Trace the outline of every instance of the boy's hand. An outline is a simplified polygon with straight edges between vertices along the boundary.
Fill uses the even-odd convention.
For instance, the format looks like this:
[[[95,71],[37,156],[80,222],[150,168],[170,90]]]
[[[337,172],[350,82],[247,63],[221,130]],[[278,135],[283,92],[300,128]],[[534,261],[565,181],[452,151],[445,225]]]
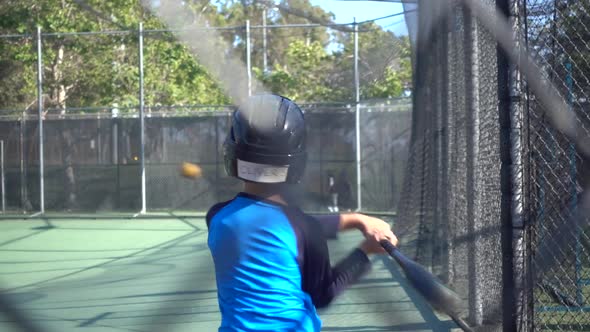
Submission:
[[[391,227],[388,223],[381,219],[358,213],[355,213],[354,216],[356,228],[357,228],[362,232],[365,237],[365,241],[358,247],[366,254],[380,254],[385,252],[385,251],[379,242],[384,239],[389,240],[396,247],[398,243],[397,237],[391,232]]]
[[[377,254],[384,253],[385,251],[383,247],[377,242],[370,240],[366,239],[360,244],[358,248],[366,254],[364,255]]]
[[[358,221],[358,227],[365,237],[367,243],[367,240],[372,248],[374,246],[382,247],[379,243],[382,239],[388,239],[396,247],[398,243],[398,240],[394,233],[393,233],[389,224],[381,219],[361,214],[356,214]]]
[[[344,213],[339,215],[329,215],[317,216],[316,218],[326,224],[335,224],[334,221],[338,224],[338,228],[340,231],[353,229],[359,229],[363,234],[366,240],[361,246],[370,253],[381,252],[384,251],[375,251],[381,248],[380,241],[387,238],[395,247],[398,243],[398,239],[392,231],[391,227],[388,223],[381,219],[358,213]]]

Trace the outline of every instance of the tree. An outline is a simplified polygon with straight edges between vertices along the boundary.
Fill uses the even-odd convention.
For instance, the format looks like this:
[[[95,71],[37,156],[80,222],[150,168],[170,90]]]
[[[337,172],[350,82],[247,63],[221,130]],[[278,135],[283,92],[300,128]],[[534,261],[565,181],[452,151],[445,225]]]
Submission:
[[[324,47],[317,41],[307,45],[303,40],[296,40],[287,47],[285,57],[282,64],[276,64],[273,70],[269,73],[263,73],[261,69],[256,68],[255,73],[261,80],[267,89],[274,93],[284,95],[300,102],[319,102],[331,99],[331,90],[326,79],[325,73],[329,70],[332,63],[332,56],[328,55]]]
[[[554,80],[563,87],[563,91],[568,91],[572,97],[589,99],[588,89],[590,88],[590,47],[587,42],[590,38],[590,33],[589,29],[590,25],[590,1],[586,0],[580,0],[576,1],[568,0],[562,0],[556,2],[554,10],[556,11],[554,15],[555,21],[551,31],[555,34],[554,41],[550,41],[552,61],[551,65],[555,75]]]
[[[0,33],[33,33],[38,23],[45,32],[62,32],[116,30],[131,30],[126,34],[79,36],[44,36],[44,89],[53,110],[61,112],[69,107],[106,106],[135,107],[138,102],[138,46],[136,30],[140,21],[146,30],[164,28],[161,23],[148,12],[135,0],[100,1],[96,0],[59,0],[23,1],[8,0],[1,4]],[[353,99],[352,34],[334,30],[331,37],[326,27],[311,28],[268,29],[268,64],[277,72],[262,74],[262,31],[254,28],[251,35],[253,66],[263,81],[271,85],[271,91],[287,91],[310,101],[324,98],[328,101]],[[146,33],[144,40],[146,103],[150,105],[224,104],[230,102],[218,85],[184,46],[176,42],[171,33]],[[202,17],[212,26],[235,26],[236,29],[223,30],[221,34],[229,46],[228,52],[240,55],[245,61],[245,21],[248,17],[253,25],[262,25],[262,9],[268,9],[268,25],[313,23],[330,24],[334,16],[306,0],[283,0],[277,4],[278,11],[268,8],[275,3],[264,0],[219,0],[214,3],[202,0],[187,0],[186,4],[191,13]],[[409,68],[402,59],[409,53],[409,42],[371,23],[361,25],[360,42],[360,71],[364,97],[385,96],[396,96],[400,90],[385,92],[387,86],[409,86],[409,81],[393,82],[397,79],[406,80]],[[0,62],[2,107],[22,110],[36,100],[35,75],[36,52],[33,38],[23,39],[0,39],[0,48],[7,56]],[[329,55],[327,48],[341,50]],[[300,86],[296,92],[292,85]]]
[[[35,66],[36,57],[34,51],[34,43],[30,37],[15,38],[0,39],[0,53],[3,57],[0,61],[0,108],[7,110],[13,108],[17,108],[24,109],[33,98],[36,92],[35,85]],[[23,23],[26,19],[27,13],[24,9],[12,10],[16,5],[18,1],[5,1],[0,4],[0,33],[5,34],[23,34],[27,32],[27,28]]]
[[[407,37],[398,38],[399,43],[393,44],[391,49],[392,53],[385,62],[380,57],[374,58],[377,51],[367,53],[373,58],[366,61],[367,67],[380,68],[384,68],[379,70],[371,69],[364,78],[365,82],[361,91],[362,97],[367,99],[376,98],[392,98],[399,97],[411,91],[412,78],[411,49],[409,38]]]
[[[138,40],[136,30],[140,21],[144,22],[146,29],[162,29],[161,23],[142,7],[140,2],[131,0],[103,1],[76,1],[44,0],[40,1],[7,1],[0,4],[0,33],[33,33],[39,25],[43,32],[55,34],[43,38],[44,113],[66,113],[68,107],[103,106],[120,105],[133,111],[138,102]],[[146,89],[148,102],[181,103],[206,103],[219,104],[226,103],[227,99],[216,84],[183,46],[164,34],[156,36],[143,48],[147,59],[165,59],[162,63],[147,70],[145,75]],[[0,72],[5,74],[0,81],[3,108],[13,109],[17,114],[25,110],[31,113],[36,112],[36,43],[33,37],[25,38],[1,39],[0,48],[6,60],[0,61]],[[66,209],[76,205],[76,185],[73,158],[74,139],[70,131],[62,132],[63,162],[65,169]],[[60,35],[54,33],[113,30],[129,30],[125,33],[102,35]]]
[[[411,88],[411,63],[410,59],[411,51],[410,42],[408,36],[397,37],[390,31],[386,31],[373,22],[361,25],[364,32],[359,32],[359,69],[361,92],[361,99],[372,98],[399,97]],[[354,34],[340,34],[340,42],[343,46],[342,50],[335,54],[335,69],[332,73],[329,81],[333,82],[334,86],[346,88],[350,92],[347,99],[354,99],[354,73],[352,69],[354,65]]]
[[[263,68],[263,31],[261,27],[263,23],[263,14],[266,10],[266,25],[304,24],[311,23],[309,19],[316,19],[331,23],[332,14],[326,12],[318,6],[312,6],[309,0],[283,0],[276,6],[274,1],[258,0],[245,0],[235,1],[230,0],[226,1],[216,1],[219,8],[218,16],[213,22],[218,26],[226,26],[243,27],[223,34],[227,41],[234,46],[234,54],[238,54],[245,62],[246,58],[246,33],[245,28],[246,20],[250,20],[250,25],[258,28],[252,28],[250,36],[252,63],[254,67]],[[316,28],[267,29],[267,52],[268,66],[272,68],[276,64],[280,64],[285,57],[289,45],[296,40],[305,40],[308,45],[313,42],[319,42],[324,48],[328,44],[330,37],[326,27],[314,27]]]

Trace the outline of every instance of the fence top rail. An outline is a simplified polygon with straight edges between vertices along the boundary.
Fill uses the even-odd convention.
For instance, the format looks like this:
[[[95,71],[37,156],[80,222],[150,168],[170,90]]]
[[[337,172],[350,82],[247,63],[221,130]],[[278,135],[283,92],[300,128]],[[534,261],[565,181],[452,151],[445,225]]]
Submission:
[[[90,119],[113,118],[135,118],[139,116],[139,106],[98,106],[94,107],[74,107],[63,109],[47,108],[44,119],[50,120],[63,119]],[[145,105],[146,118],[185,117],[214,116],[224,116],[236,110],[234,105]],[[411,98],[395,98],[391,99],[368,100],[360,103],[360,111],[375,112],[392,112],[408,110],[412,107]],[[355,104],[350,102],[328,102],[324,103],[299,103],[304,112],[317,113],[354,112]],[[8,121],[38,119],[36,112],[18,110],[14,109],[0,109],[0,121]]]
[[[66,36],[89,35],[121,35],[134,34],[138,33],[139,29],[130,29],[126,30],[112,30],[90,31],[64,31],[42,32],[41,37],[57,37]],[[349,26],[359,23],[352,23],[333,23],[319,24],[315,23],[307,24],[287,24],[279,25],[275,24],[263,25],[251,25],[249,29],[272,29],[295,28],[317,28],[321,27],[334,28]],[[163,29],[149,29],[141,30],[143,34],[175,32],[205,31],[222,30],[242,30],[246,29],[246,25],[233,25],[235,26],[213,27],[195,27],[180,29],[173,29],[169,28]],[[30,33],[24,33],[18,34],[15,33],[11,34],[1,34],[0,39],[17,38],[30,38],[36,36],[36,34]]]
[[[196,117],[229,116],[236,107],[227,106],[220,108],[210,108],[189,106],[185,107],[172,107],[162,106],[160,107],[146,107],[145,117],[148,119],[153,118]],[[50,112],[44,115],[44,120],[68,120],[91,119],[109,119],[120,118],[124,119],[139,118],[139,113],[138,108],[133,107],[125,108],[126,112],[113,113],[111,108],[80,109],[74,110],[67,109],[65,113],[59,112],[52,113]],[[351,113],[355,112],[354,104],[331,104],[319,105],[315,104],[311,105],[302,104],[301,107],[305,113],[322,114]],[[395,104],[387,104],[361,105],[360,110],[364,112],[370,112],[381,113],[407,111],[411,110],[411,103],[399,103]],[[38,120],[38,115],[29,113],[5,110],[0,110],[0,121],[7,121]]]

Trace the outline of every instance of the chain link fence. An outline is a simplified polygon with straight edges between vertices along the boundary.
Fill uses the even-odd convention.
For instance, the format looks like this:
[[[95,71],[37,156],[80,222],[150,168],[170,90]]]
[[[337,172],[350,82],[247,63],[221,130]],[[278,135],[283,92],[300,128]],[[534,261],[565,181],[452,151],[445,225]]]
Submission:
[[[541,330],[589,330],[590,324],[590,241],[587,216],[577,216],[583,189],[588,187],[588,164],[576,147],[574,142],[552,127],[544,113],[543,107],[532,94],[526,94],[526,109],[530,122],[530,151],[531,174],[527,180],[531,188],[531,209],[536,212],[531,217],[531,248],[544,249],[541,253],[545,256],[550,256],[557,264],[542,264],[546,258],[539,254],[532,259],[533,268],[541,265],[542,269],[534,269],[534,282],[533,303],[535,314],[533,324]],[[526,14],[525,30],[528,42],[527,47],[532,50],[533,56],[541,65],[544,77],[555,85],[566,102],[570,112],[574,114],[583,131],[582,135],[589,135],[590,111],[588,104],[590,70],[589,62],[590,46],[588,42],[590,19],[590,4],[586,1],[535,1],[529,0],[521,4]],[[571,222],[575,218],[587,219],[580,222]],[[552,250],[545,249],[547,243],[551,243]]]
[[[140,124],[135,112],[114,116],[110,114],[93,113],[48,116],[44,121],[45,167],[45,209],[49,212],[104,215],[137,213],[141,209]],[[227,132],[232,108],[189,108],[151,107],[145,120],[146,202],[147,213],[203,213],[216,202],[227,200],[241,189],[239,180],[226,176],[221,148]],[[301,203],[304,208],[314,211],[328,211],[330,192],[336,189],[339,196],[338,208],[344,211],[356,209],[355,136],[355,108],[350,105],[338,105],[307,104],[302,106],[306,112],[310,155],[305,180],[301,185]],[[367,200],[366,207],[368,211],[394,212],[397,206],[393,203],[399,196],[407,152],[411,117],[409,100],[401,100],[394,103],[365,104],[361,107],[362,165],[362,195]],[[0,121],[0,140],[5,141],[7,215],[12,217],[16,213],[34,213],[39,210],[39,190],[38,137],[34,135],[37,122],[29,119],[24,127],[19,119],[6,118]],[[179,177],[179,165],[185,161],[196,163],[202,168],[203,176],[195,181]],[[24,155],[20,154],[19,146],[23,146]],[[329,181],[330,176],[334,181],[331,188]]]
[[[156,213],[202,213],[216,202],[227,199],[239,189],[239,181],[226,177],[220,147],[225,138],[231,106],[217,105],[213,101],[226,100],[221,81],[199,79],[200,75],[211,75],[206,67],[192,58],[189,47],[176,40],[176,30],[145,29],[141,25],[138,30],[87,32],[46,32],[39,30],[31,35],[0,35],[0,48],[27,58],[14,65],[22,79],[8,73],[0,78],[2,86],[15,87],[9,97],[0,102],[0,139],[6,143],[4,150],[6,190],[1,193],[5,201],[4,216],[35,216],[40,212],[66,213],[71,216],[134,215],[139,212]],[[200,28],[199,33],[210,36],[224,51],[224,58],[238,58],[246,63],[247,93],[254,94],[268,90],[289,95],[304,106],[308,115],[310,138],[310,158],[306,180],[302,186],[301,205],[313,211],[357,209],[360,196],[368,200],[365,210],[395,212],[401,184],[410,126],[410,100],[368,98],[359,105],[356,120],[354,57],[343,57],[330,75],[318,75],[307,68],[310,64],[322,68],[333,60],[329,52],[354,52],[353,28],[348,25],[323,26],[316,24],[267,25],[263,19],[277,13],[269,12],[238,26]],[[360,66],[359,84],[364,87],[377,80],[386,67],[398,60],[401,54],[389,52],[399,47],[397,38],[376,50],[374,42],[364,49],[362,37],[359,53],[367,59]],[[194,182],[179,177],[178,166],[185,161],[196,163],[203,169],[203,177]],[[322,88],[328,84],[339,87],[329,97]],[[298,96],[299,86],[313,86],[317,88]],[[222,78],[236,75],[217,68]],[[196,90],[178,89],[179,84],[194,86]],[[191,105],[197,93],[203,104]],[[338,203],[331,202],[330,195],[338,192]],[[329,100],[325,102],[305,104],[305,100]],[[176,100],[184,100],[186,106],[173,105]],[[311,57],[298,49],[305,49],[318,58]],[[329,76],[334,82],[319,82]],[[357,141],[356,121],[360,121]],[[362,186],[359,197],[358,184]]]
[[[419,13],[413,31],[417,31],[414,47],[415,82],[412,136],[408,166],[399,209],[398,228],[403,229],[405,249],[413,252],[418,261],[429,267],[463,296],[466,304],[464,315],[477,330],[568,331],[587,331],[590,327],[590,244],[587,209],[581,208],[589,183],[589,165],[580,145],[558,130],[550,116],[559,110],[547,109],[516,64],[507,62],[506,53],[498,48],[497,40],[465,4],[473,1],[425,1],[418,3]],[[544,82],[555,86],[569,108],[556,116],[575,120],[578,139],[590,135],[590,109],[588,105],[589,69],[590,4],[586,1],[567,1],[519,0],[515,1],[485,1],[509,16],[512,32],[517,39],[516,47],[526,50],[541,69]],[[484,15],[493,16],[492,7]]]

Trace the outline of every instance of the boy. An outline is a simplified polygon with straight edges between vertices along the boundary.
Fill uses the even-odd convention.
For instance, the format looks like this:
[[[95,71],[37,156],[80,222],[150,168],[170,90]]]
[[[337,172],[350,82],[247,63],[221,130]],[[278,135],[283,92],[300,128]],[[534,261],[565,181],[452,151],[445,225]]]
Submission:
[[[322,325],[315,309],[327,306],[335,296],[360,277],[370,267],[369,254],[384,252],[378,241],[388,238],[395,246],[397,241],[388,224],[378,219],[354,213],[338,215],[311,217],[289,203],[286,197],[289,186],[300,181],[306,161],[304,116],[299,107],[287,98],[274,95],[254,96],[233,114],[231,128],[224,144],[225,166],[228,174],[244,181],[244,190],[231,200],[214,205],[207,214],[209,233],[208,244],[214,260],[219,303],[222,319],[219,331],[320,331]],[[337,231],[356,228],[364,233],[366,240],[332,268],[329,258],[326,237],[335,237]]]

